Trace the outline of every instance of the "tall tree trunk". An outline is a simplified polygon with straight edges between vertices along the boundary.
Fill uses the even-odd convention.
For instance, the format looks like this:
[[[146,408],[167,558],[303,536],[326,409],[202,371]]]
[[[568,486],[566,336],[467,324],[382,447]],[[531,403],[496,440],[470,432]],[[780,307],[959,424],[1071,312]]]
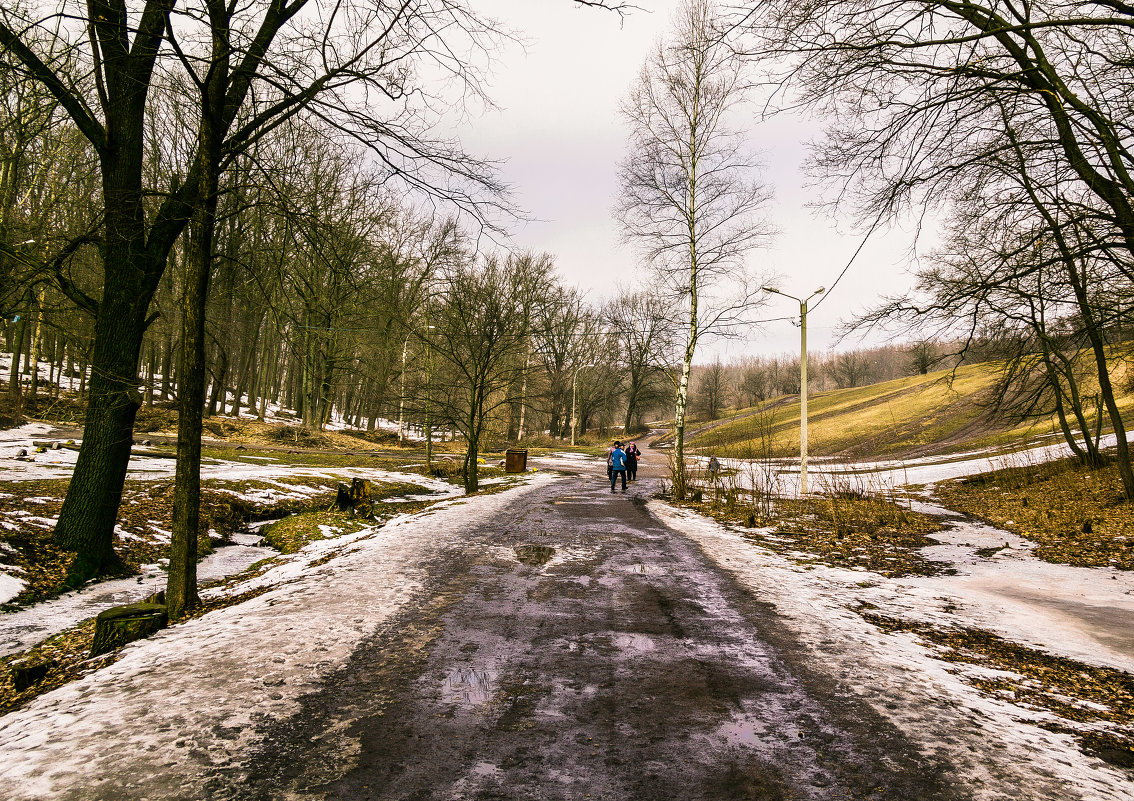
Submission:
[[[147,406],[153,406],[156,366],[155,343],[151,340],[148,345],[147,376],[144,397],[144,404]]]
[[[31,364],[31,374],[28,397],[29,402],[34,404],[38,389],[38,368],[43,330],[43,322],[44,316],[43,303],[44,291],[42,286],[36,294],[36,320],[32,337],[29,360]]]
[[[21,314],[16,324],[14,333],[12,337],[12,350],[9,381],[9,395],[17,406],[20,393],[20,366],[26,329],[26,315]]]
[[[218,22],[223,19],[224,5],[216,0],[209,0],[208,5],[213,21],[213,62],[203,92],[198,144],[199,189],[191,227],[191,236],[182,307],[182,344],[179,375],[179,421],[172,533],[166,599],[169,618],[176,618],[199,603],[196,582],[197,545],[199,536],[201,443],[206,380],[205,336],[208,287],[212,264],[218,195],[220,146],[220,116],[224,107],[224,92],[228,74],[228,43],[225,28]]]
[[[71,482],[56,525],[55,536],[63,547],[76,553],[68,578],[68,585],[78,586],[94,575],[121,572],[123,565],[113,549],[113,536],[131,449],[135,417],[142,400],[137,388],[138,362],[150,296],[121,270],[108,272],[96,322],[89,381],[84,368],[84,382],[88,397],[82,443]],[[108,247],[108,258],[113,258],[113,248]]]
[[[212,391],[208,404],[207,416],[211,417],[216,415],[218,408],[223,409],[224,397],[227,392],[226,385],[229,367],[227,350],[222,347],[218,358],[219,362],[216,366],[213,380]]]
[[[690,325],[687,344],[683,357],[681,373],[677,386],[677,393],[675,407],[675,438],[673,476],[673,493],[676,500],[685,500],[686,484],[684,436],[691,367],[697,340],[697,301],[696,284],[694,280],[690,308]]]

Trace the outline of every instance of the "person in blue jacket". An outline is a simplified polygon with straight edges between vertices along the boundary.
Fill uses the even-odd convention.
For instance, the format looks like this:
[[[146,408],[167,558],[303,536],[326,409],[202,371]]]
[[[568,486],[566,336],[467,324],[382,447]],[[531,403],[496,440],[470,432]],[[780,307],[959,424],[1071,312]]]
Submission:
[[[622,487],[622,491],[625,492],[627,484],[627,457],[625,451],[622,450],[621,443],[616,441],[614,449],[611,453],[609,459],[609,463],[611,467],[611,492],[615,492],[615,485],[619,476],[621,476]]]

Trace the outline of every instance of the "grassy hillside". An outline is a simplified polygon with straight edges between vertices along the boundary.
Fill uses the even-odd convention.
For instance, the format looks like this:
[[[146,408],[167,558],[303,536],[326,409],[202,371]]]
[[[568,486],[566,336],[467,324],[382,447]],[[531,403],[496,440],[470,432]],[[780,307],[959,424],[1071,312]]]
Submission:
[[[953,452],[982,447],[1010,445],[1059,432],[1053,417],[1017,425],[990,419],[985,409],[995,385],[995,364],[982,363],[860,387],[809,395],[809,454],[861,458]],[[713,423],[692,424],[686,431],[690,446],[736,456],[758,456],[767,438],[773,456],[789,456],[799,452],[799,396],[784,396]],[[1125,413],[1134,408],[1134,395],[1126,392],[1118,398]],[[1112,375],[1117,386],[1125,387],[1125,375]]]

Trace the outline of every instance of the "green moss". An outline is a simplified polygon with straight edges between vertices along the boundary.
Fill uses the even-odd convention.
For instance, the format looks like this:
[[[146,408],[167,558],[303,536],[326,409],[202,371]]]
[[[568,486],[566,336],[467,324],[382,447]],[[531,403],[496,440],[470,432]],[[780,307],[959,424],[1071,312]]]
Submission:
[[[262,533],[266,543],[284,554],[293,554],[312,542],[356,532],[373,523],[357,518],[350,518],[346,513],[323,511],[303,513],[291,516],[265,527]]]

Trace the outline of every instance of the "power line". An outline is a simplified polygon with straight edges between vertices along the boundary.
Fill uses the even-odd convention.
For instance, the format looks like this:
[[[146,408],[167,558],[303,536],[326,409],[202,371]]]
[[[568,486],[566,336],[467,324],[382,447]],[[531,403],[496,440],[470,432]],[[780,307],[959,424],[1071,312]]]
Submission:
[[[843,278],[883,219],[884,211],[880,211],[874,222],[853,254],[836,279],[826,291],[824,295],[811,307],[812,310],[816,308],[829,297],[835,288]]]

